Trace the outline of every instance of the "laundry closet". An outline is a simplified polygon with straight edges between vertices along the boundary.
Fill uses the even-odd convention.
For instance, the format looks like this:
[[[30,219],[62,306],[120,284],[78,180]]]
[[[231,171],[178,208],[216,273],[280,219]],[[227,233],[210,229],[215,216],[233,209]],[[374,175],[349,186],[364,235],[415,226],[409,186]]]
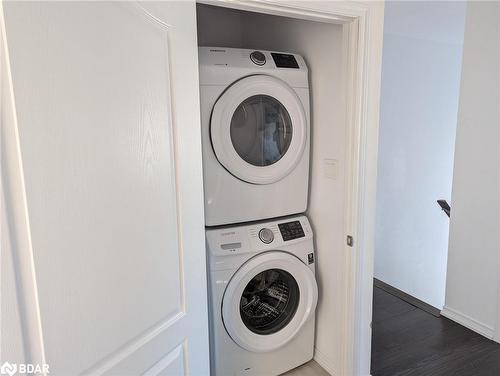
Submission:
[[[383,29],[383,2],[200,0],[200,5],[193,1],[83,2],[1,2],[0,10],[2,202],[1,206],[1,319],[0,363],[50,365],[50,375],[98,374],[210,375],[210,351],[222,351],[231,375],[279,374],[313,358],[331,375],[369,374],[373,238],[380,73]],[[235,76],[225,76],[224,67],[210,62],[240,69]],[[209,206],[227,205],[222,213]],[[231,54],[236,65],[223,60]],[[220,345],[214,347],[214,328]]]
[[[217,207],[207,207],[214,204],[213,190],[224,191],[224,186],[215,187],[212,167],[204,163],[205,187],[205,210],[207,229],[207,251],[219,244],[214,239],[227,229],[244,228],[265,243],[268,235],[272,241],[280,232],[286,244],[285,234],[297,234],[313,239],[314,254],[309,260],[315,273],[318,290],[314,336],[314,359],[331,374],[342,374],[346,353],[344,338],[351,335],[348,330],[349,311],[346,304],[349,294],[349,260],[346,244],[347,201],[349,160],[346,93],[347,75],[346,36],[342,25],[247,11],[205,4],[197,4],[197,16],[202,112],[202,132],[216,132],[213,121],[221,122],[224,110],[210,104],[208,108],[204,108],[204,91],[212,82],[205,82],[207,60],[216,65],[228,65],[222,56],[217,63],[215,57],[243,49],[243,54],[248,56],[248,64],[264,65],[267,57],[287,77],[289,67],[292,75],[306,67],[309,99],[306,114],[309,127],[304,153],[309,153],[308,167],[308,180],[303,191],[307,193],[307,202],[302,206],[284,198],[293,197],[302,182],[293,180],[287,188],[286,183],[275,190],[266,192],[283,205],[289,205],[291,209],[282,218],[271,215],[261,218],[271,229],[267,235],[259,233],[259,219],[257,214],[253,217],[238,217],[238,210],[251,211],[258,206],[259,192],[240,205],[230,192],[224,192],[231,203],[218,205],[225,211],[233,211],[230,222],[217,217]],[[293,145],[286,140],[286,122],[295,123],[294,114],[282,113],[270,104],[284,124],[272,125],[284,130],[281,138],[274,147],[282,153],[276,159],[283,158]],[[228,344],[220,339],[215,340],[217,330],[211,320],[219,320],[225,314],[212,307],[209,320],[211,328],[211,358],[221,358],[215,353]],[[207,151],[221,147],[213,134],[210,143],[208,133],[203,141],[204,158],[218,159],[230,174],[235,175],[222,152],[207,157]],[[220,90],[213,103],[240,95],[235,91],[230,93]],[[236,243],[227,242],[221,247],[238,254],[238,238],[234,238]],[[235,338],[236,332],[231,333],[230,325],[224,322],[228,335],[242,347],[246,346]],[[242,189],[258,189],[259,180],[242,185]],[[290,362],[292,359],[280,358],[284,353],[276,353],[275,362]],[[247,110],[241,105],[227,116]],[[259,160],[255,165],[266,166],[274,162]],[[252,368],[240,369],[241,374],[252,374]],[[243,144],[253,135],[242,133]],[[235,132],[232,128],[230,141],[235,145]],[[218,375],[222,370],[212,365],[212,369]],[[214,295],[209,283],[209,298]],[[212,301],[212,306],[219,305],[221,301]],[[296,84],[302,87],[294,90],[300,93],[304,85]],[[241,77],[233,80],[245,83]],[[255,153],[247,148],[246,154]],[[212,265],[209,257],[208,268]],[[238,315],[237,308],[232,314]],[[260,194],[267,195],[263,189]],[[303,213],[308,219],[301,218]],[[207,200],[207,191],[211,196]],[[229,351],[224,355],[231,356]]]

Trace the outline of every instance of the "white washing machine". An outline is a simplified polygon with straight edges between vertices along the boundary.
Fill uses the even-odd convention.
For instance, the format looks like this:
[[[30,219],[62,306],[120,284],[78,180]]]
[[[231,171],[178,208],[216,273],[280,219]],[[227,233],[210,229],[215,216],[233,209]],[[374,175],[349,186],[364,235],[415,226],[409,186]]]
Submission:
[[[309,167],[309,103],[308,70],[303,58],[296,54],[240,49],[200,47],[199,52],[201,108],[206,225],[211,226],[237,223],[277,217],[305,212],[307,206]]]
[[[208,229],[206,233],[209,271],[211,374],[216,376],[249,375],[267,376],[280,374],[296,367],[312,359],[314,344],[315,311],[318,293],[315,277],[313,239],[311,227],[305,215],[267,222],[254,223],[242,226]]]

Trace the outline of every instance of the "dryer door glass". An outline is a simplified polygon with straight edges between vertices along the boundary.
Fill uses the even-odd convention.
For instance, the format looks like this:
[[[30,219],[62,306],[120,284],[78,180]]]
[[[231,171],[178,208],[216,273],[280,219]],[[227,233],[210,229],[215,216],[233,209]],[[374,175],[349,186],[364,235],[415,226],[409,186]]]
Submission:
[[[277,332],[286,326],[291,320],[295,314],[299,304],[300,296],[298,284],[291,274],[281,269],[269,269],[258,274],[248,283],[244,290],[240,300],[240,314],[243,322],[248,329],[257,334],[264,335],[272,334]]]
[[[236,109],[232,117],[230,127],[230,134],[232,143],[234,148],[240,157],[248,163],[255,166],[268,166],[280,160],[287,151],[291,143],[293,130],[290,116],[283,104],[273,97],[266,95],[254,95],[244,100]]]

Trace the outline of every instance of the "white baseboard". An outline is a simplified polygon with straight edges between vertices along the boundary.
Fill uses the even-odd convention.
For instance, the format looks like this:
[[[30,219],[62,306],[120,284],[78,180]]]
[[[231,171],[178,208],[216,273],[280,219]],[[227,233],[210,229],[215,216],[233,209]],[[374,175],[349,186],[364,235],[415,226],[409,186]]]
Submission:
[[[500,343],[500,333],[495,333],[495,334],[492,339],[494,339],[492,340],[498,343]]]
[[[313,357],[316,362],[332,376],[336,375],[335,374],[333,361],[323,353],[315,347],[314,352],[314,357]]]
[[[484,324],[474,319],[451,308],[445,306],[441,312],[441,315],[466,327],[489,339],[493,339],[495,332],[494,328]]]

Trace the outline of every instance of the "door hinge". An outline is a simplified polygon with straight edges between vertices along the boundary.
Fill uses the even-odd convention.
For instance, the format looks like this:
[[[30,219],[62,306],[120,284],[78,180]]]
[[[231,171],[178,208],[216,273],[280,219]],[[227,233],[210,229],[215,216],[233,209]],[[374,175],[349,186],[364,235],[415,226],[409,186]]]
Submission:
[[[354,241],[353,237],[351,235],[347,235],[347,237],[346,241],[348,246],[353,247]]]

